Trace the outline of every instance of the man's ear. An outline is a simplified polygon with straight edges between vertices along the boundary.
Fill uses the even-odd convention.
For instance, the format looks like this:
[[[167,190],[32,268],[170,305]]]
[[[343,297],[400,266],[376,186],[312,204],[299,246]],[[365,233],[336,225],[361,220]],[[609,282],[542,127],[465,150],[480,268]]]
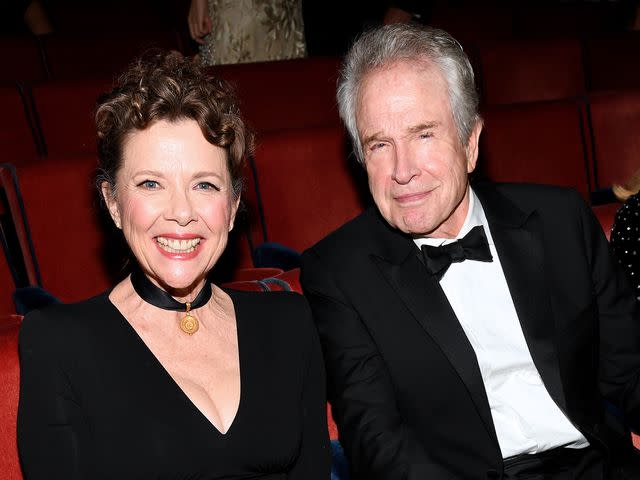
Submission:
[[[115,193],[111,185],[107,181],[101,182],[101,189],[102,195],[111,217],[115,224],[117,228],[121,229],[121,223],[120,212],[118,208],[117,202],[115,198]]]
[[[467,159],[467,173],[471,173],[475,170],[478,158],[479,142],[480,135],[483,127],[483,120],[479,117],[478,117],[470,135],[465,151]]]

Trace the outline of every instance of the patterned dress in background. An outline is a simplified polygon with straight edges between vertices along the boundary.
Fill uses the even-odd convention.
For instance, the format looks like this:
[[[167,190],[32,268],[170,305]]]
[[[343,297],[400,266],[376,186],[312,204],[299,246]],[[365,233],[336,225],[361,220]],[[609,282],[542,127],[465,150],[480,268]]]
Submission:
[[[640,302],[640,194],[635,194],[628,198],[616,214],[610,238],[610,242],[615,256],[620,264],[627,274],[632,283],[637,298]]]
[[[301,0],[208,0],[209,12],[212,22],[212,32],[205,38],[205,42],[200,51],[202,60],[205,65],[212,65],[288,59],[302,57],[306,55],[302,15]]]

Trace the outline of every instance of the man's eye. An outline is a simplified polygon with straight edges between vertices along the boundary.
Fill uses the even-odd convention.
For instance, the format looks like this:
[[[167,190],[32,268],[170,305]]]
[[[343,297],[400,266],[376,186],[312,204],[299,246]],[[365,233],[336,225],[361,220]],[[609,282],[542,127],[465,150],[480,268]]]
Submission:
[[[203,190],[211,190],[220,191],[220,188],[213,184],[209,182],[201,182],[196,185],[196,189]]]
[[[159,188],[159,184],[157,181],[151,180],[146,180],[144,181],[139,183],[138,186],[147,189],[155,189]]]
[[[420,138],[425,139],[423,138],[428,138],[433,137],[433,133],[431,132],[424,132],[420,134]]]
[[[384,147],[385,145],[385,143],[381,142],[376,142],[378,143],[373,143],[370,148],[372,150],[377,150]]]

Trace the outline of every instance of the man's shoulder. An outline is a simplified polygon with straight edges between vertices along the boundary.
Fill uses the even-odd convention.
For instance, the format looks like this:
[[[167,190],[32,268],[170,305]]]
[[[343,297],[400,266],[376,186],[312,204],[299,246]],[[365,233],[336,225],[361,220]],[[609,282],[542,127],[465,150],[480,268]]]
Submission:
[[[371,242],[376,229],[380,227],[380,222],[379,215],[375,207],[370,207],[361,214],[346,223],[308,249],[311,250],[322,256],[329,254],[336,255],[343,253],[347,254],[355,250],[362,250],[363,246]]]
[[[480,183],[473,186],[474,190],[481,196],[489,192],[495,192],[504,197],[523,211],[544,210],[552,210],[565,207],[573,208],[585,202],[577,191],[573,189],[565,187],[551,185],[527,183]]]

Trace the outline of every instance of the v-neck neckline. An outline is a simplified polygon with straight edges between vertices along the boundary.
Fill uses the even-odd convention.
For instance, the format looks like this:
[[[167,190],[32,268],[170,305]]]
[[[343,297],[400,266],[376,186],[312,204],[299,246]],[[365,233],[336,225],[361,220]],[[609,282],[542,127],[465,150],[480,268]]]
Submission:
[[[107,302],[115,311],[136,342],[139,344],[146,355],[150,356],[153,361],[159,368],[161,374],[168,378],[170,384],[174,386],[177,391],[178,395],[182,397],[186,405],[196,412],[198,416],[208,424],[220,436],[228,439],[239,419],[243,406],[245,394],[243,395],[246,385],[245,371],[246,369],[246,358],[243,358],[242,338],[241,333],[243,329],[240,312],[236,294],[229,289],[221,288],[231,299],[233,306],[236,323],[236,336],[238,348],[238,356],[240,379],[240,393],[237,410],[226,432],[222,432],[202,411],[186,393],[158,358],[149,347],[124,315],[109,297],[111,290],[107,291],[104,295]]]

